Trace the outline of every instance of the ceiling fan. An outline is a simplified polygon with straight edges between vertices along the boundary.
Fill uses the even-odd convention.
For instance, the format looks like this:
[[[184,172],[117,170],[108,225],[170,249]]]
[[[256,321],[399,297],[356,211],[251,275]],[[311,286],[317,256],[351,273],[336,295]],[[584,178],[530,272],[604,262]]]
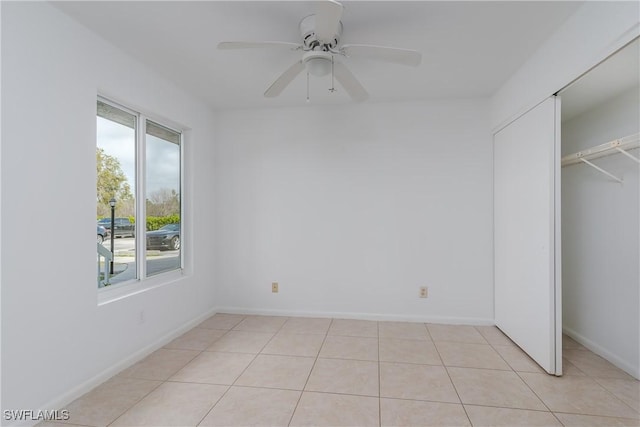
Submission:
[[[337,80],[352,99],[359,102],[367,99],[368,93],[351,72],[343,63],[335,58],[345,58],[358,57],[411,66],[419,66],[422,56],[420,52],[413,50],[371,45],[357,44],[351,44],[339,45],[342,32],[342,24],[341,19],[343,11],[342,4],[334,0],[315,1],[315,13],[302,19],[299,26],[302,39],[301,43],[273,41],[230,41],[218,43],[218,49],[279,48],[283,48],[302,52],[302,57],[281,74],[265,92],[264,97],[277,97],[303,70],[307,69],[307,80],[309,75],[318,76],[324,76],[330,74]],[[328,91],[335,92],[333,85]]]

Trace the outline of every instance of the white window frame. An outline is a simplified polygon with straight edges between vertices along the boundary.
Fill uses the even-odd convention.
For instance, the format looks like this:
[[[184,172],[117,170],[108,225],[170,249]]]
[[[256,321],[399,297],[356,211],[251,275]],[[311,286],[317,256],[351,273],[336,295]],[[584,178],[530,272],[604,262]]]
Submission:
[[[144,221],[145,227],[135,226],[136,274],[136,278],[120,283],[96,289],[98,293],[98,305],[102,305],[150,290],[178,280],[185,276],[185,253],[184,249],[185,221],[185,201],[184,152],[186,127],[178,125],[174,122],[150,114],[137,111],[109,98],[98,95],[96,100],[117,108],[136,117],[136,130],[135,153],[136,159],[135,182],[135,204],[136,224],[140,224],[140,219]],[[177,269],[166,271],[147,277],[146,265],[147,261],[146,251],[146,131],[147,120],[180,134],[180,239],[181,243],[179,257],[180,265]]]

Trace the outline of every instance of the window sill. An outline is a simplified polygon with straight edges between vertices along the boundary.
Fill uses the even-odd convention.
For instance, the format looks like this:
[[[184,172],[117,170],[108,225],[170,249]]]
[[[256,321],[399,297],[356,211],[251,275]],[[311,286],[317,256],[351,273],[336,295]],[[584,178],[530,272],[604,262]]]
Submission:
[[[137,279],[128,281],[123,283],[98,289],[98,306],[109,304],[144,292],[173,283],[182,279],[186,276],[184,269],[180,269],[162,273],[149,277],[142,281]]]

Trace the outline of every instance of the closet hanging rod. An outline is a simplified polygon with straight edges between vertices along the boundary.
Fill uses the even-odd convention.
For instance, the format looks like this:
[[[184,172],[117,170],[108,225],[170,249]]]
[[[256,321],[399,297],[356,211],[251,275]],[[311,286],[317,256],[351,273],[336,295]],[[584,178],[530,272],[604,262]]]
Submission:
[[[640,163],[640,159],[639,159],[627,152],[630,150],[640,148],[640,134],[634,134],[618,139],[572,154],[562,157],[561,162],[562,167],[579,163],[586,163],[585,160],[590,160],[614,154],[620,153]]]

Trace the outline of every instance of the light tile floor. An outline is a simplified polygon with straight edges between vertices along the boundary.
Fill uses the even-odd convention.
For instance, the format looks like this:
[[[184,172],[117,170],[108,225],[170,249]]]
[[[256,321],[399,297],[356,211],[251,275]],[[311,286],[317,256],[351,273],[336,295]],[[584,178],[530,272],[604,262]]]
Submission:
[[[71,417],[66,424],[40,423],[42,427],[78,425],[93,426],[481,426],[640,426],[640,383],[565,335],[563,343],[565,376],[558,378],[548,375],[495,327],[481,327],[353,320],[296,318],[216,314],[198,326],[67,406]]]

